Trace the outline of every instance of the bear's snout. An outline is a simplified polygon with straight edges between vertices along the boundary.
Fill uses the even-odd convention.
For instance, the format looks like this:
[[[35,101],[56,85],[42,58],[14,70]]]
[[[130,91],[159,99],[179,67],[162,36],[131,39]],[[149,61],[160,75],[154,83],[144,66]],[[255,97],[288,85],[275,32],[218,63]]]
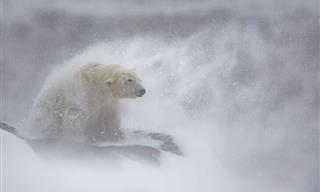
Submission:
[[[141,89],[137,92],[137,96],[140,97],[141,97],[145,94],[146,90],[143,88]]]

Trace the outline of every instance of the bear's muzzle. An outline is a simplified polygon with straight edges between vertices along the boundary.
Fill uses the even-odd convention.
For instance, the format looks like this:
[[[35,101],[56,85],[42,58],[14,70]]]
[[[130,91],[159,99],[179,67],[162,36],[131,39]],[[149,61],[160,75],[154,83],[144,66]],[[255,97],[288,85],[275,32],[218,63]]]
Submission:
[[[142,97],[145,93],[147,91],[143,88],[141,89],[139,91],[138,90],[136,94],[138,97]]]

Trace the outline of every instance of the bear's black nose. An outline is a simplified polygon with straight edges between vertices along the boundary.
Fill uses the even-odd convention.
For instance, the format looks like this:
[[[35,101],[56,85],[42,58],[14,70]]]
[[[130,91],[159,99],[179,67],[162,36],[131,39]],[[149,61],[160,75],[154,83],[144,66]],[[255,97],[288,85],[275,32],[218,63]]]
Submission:
[[[137,96],[141,96],[140,97],[144,95],[146,91],[145,89],[140,89],[138,93],[139,95]]]

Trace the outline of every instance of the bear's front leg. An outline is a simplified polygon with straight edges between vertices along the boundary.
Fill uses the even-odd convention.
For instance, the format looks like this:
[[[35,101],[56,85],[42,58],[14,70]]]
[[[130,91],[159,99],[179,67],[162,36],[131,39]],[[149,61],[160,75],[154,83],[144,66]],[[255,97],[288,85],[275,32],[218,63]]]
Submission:
[[[85,130],[85,138],[86,142],[90,143],[103,142],[118,142],[124,139],[125,135],[121,128],[121,123],[118,114],[117,110],[114,109],[114,106],[107,105],[105,106],[104,106],[98,111],[92,114],[89,119],[88,122],[87,126]]]
[[[84,129],[87,121],[86,114],[80,107],[76,106],[68,106],[65,111],[63,117],[63,127],[61,131],[62,131],[62,137],[68,139],[82,142],[84,139]]]

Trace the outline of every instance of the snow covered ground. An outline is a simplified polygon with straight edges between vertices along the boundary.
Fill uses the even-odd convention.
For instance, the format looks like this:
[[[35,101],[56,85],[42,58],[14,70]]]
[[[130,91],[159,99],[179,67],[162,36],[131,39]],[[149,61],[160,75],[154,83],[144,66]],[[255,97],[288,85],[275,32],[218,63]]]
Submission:
[[[251,0],[242,0],[234,3],[223,1],[168,1],[143,0],[135,1],[89,1],[16,1],[4,0],[2,4],[1,35],[1,120],[22,128],[31,105],[45,78],[55,66],[76,60],[120,63],[136,69],[147,90],[147,94],[139,100],[124,101],[123,126],[128,129],[141,129],[173,134],[185,154],[184,158],[165,153],[158,167],[142,164],[124,159],[118,163],[74,162],[60,159],[54,164],[41,161],[25,143],[1,130],[1,190],[5,192],[30,191],[129,191],[150,192],[176,191],[263,192],[319,192],[319,44],[319,17],[317,1],[269,1],[264,3]]]

